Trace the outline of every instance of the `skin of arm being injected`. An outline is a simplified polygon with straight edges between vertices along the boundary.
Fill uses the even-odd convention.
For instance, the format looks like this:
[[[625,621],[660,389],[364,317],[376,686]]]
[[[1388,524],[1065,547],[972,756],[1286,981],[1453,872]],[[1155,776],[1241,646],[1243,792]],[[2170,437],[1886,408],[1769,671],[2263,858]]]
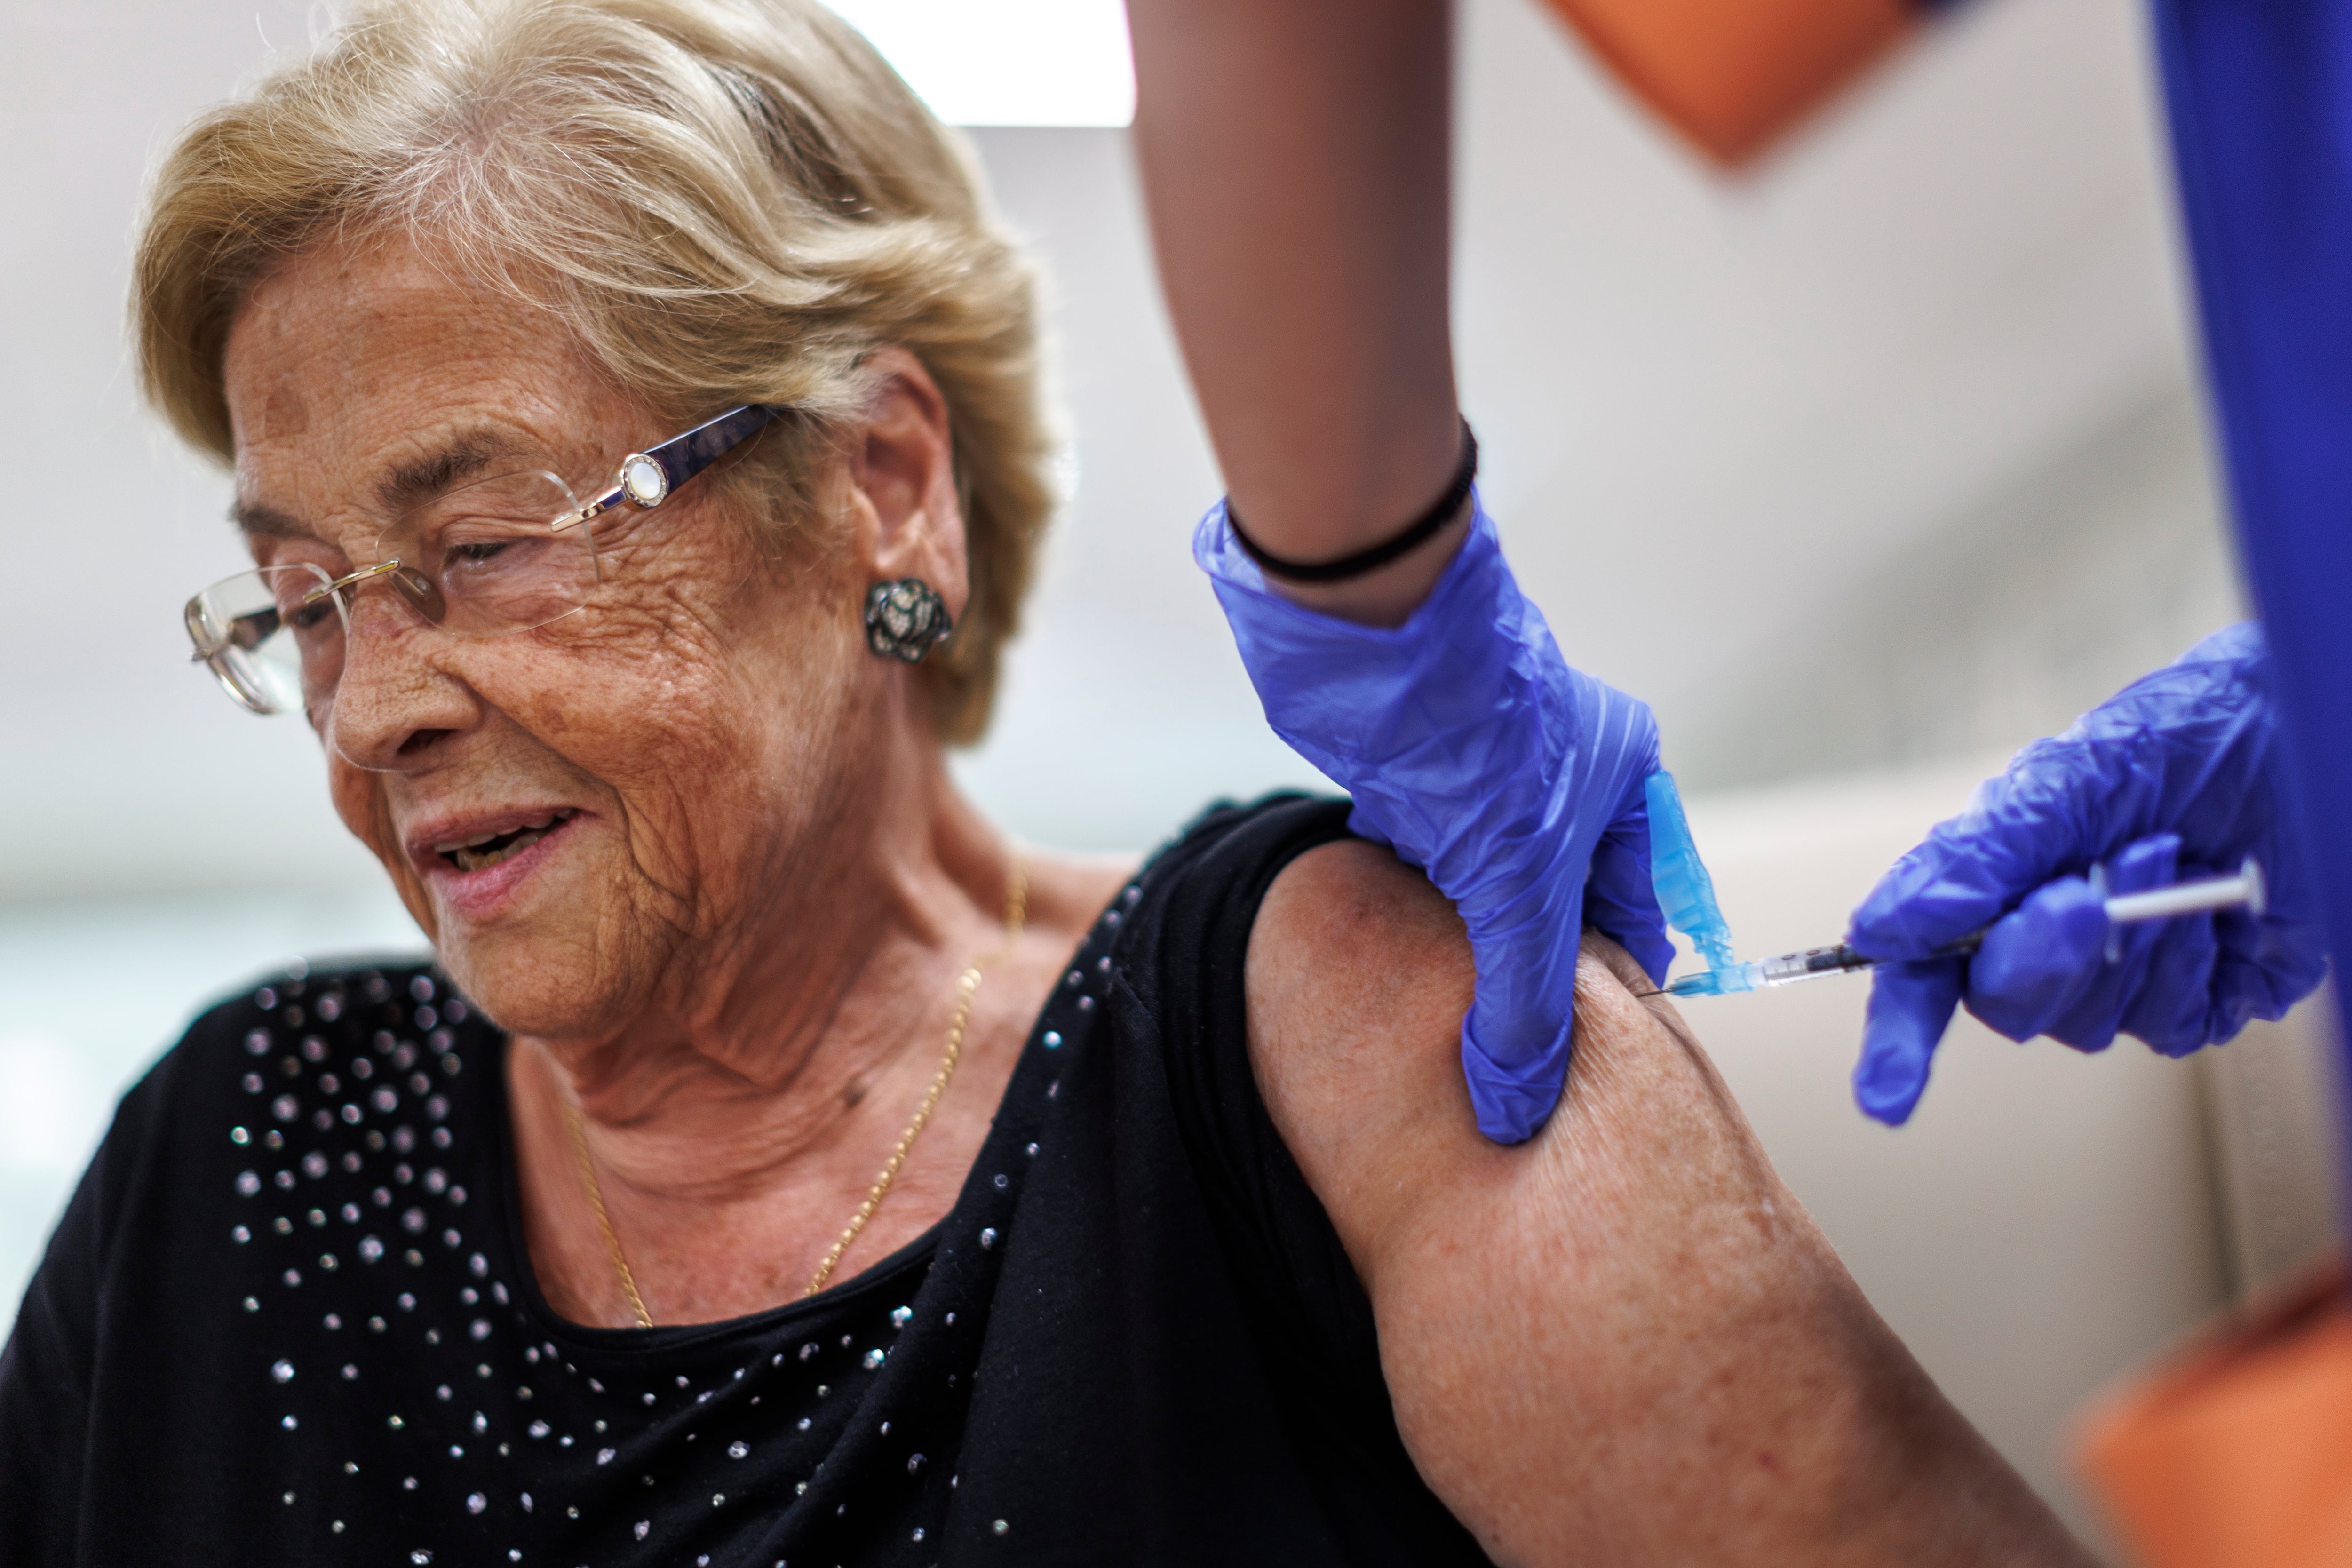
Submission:
[[[1621,948],[1588,934],[1577,977],[1576,1068],[1559,1109],[1528,1143],[1500,1148],[1473,1130],[1454,1047],[1473,975],[1460,920],[1420,874],[1373,845],[1345,841],[1302,856],[1271,887],[1246,961],[1253,1064],[1275,1124],[1330,1215],[1371,1300],[1399,1428],[1426,1480],[1498,1563],[2043,1564],[2086,1568],[2092,1560],[1940,1393],[1873,1310],[1793,1194],[1780,1182],[1702,1047]]]

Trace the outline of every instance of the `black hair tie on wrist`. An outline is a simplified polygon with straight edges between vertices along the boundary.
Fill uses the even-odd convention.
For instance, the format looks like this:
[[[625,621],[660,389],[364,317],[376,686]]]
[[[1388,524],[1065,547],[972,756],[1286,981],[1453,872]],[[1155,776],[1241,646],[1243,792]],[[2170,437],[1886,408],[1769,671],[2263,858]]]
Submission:
[[[1462,425],[1462,456],[1454,479],[1438,500],[1395,535],[1357,552],[1330,562],[1304,563],[1276,556],[1249,537],[1228,498],[1225,518],[1234,539],[1245,554],[1268,574],[1297,582],[1328,584],[1366,575],[1410,552],[1436,534],[1454,517],[1468,496],[1476,477],[1477,444],[1465,419]]]

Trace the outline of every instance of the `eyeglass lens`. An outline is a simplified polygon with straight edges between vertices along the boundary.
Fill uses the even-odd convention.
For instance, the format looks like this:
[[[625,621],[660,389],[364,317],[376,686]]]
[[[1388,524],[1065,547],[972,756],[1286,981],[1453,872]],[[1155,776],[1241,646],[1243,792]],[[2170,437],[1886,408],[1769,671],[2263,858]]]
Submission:
[[[577,507],[571,489],[552,474],[524,472],[461,487],[404,517],[377,539],[374,556],[394,598],[415,623],[472,636],[532,629],[565,616],[584,605],[599,580],[589,527],[552,528]],[[330,590],[335,579],[319,563],[269,565],[214,584],[189,603],[186,620],[198,648],[233,698],[255,712],[300,712],[331,697],[341,677],[352,595],[371,579]]]
[[[191,600],[186,610],[187,626],[205,661],[235,700],[258,713],[302,711],[312,679],[331,666],[339,675],[342,637],[341,607],[332,596],[319,593],[331,579],[318,565],[301,563],[250,571],[215,584]]]
[[[530,629],[564,616],[583,605],[594,588],[598,574],[593,542],[586,525],[556,531],[551,525],[577,507],[570,489],[550,473],[524,473],[488,479],[457,489],[407,515],[377,540],[376,561],[403,563],[390,576],[397,595],[420,623],[474,635]]]

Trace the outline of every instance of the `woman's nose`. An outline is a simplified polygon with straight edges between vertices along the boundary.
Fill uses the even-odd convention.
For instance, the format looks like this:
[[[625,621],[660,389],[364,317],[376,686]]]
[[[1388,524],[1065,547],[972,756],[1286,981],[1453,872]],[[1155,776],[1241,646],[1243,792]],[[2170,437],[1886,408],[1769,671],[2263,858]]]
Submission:
[[[472,726],[479,706],[468,688],[439,665],[439,635],[421,626],[393,600],[388,591],[356,594],[351,606],[341,670],[327,712],[323,734],[329,745],[349,763],[372,771],[408,772],[431,764],[446,738]]]

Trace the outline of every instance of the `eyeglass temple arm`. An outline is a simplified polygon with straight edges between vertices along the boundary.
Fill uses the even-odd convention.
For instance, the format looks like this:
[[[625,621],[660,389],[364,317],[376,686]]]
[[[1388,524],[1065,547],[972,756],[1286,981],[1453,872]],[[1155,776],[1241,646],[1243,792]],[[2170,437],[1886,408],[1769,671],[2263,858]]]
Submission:
[[[672,492],[786,412],[776,405],[747,405],[728,412],[645,453],[663,468]]]
[[[667,481],[662,500],[788,411],[779,405],[746,405],[723,413],[711,420],[641,454],[661,467]],[[596,497],[560,526],[586,521],[633,499],[625,486],[617,481],[605,492]]]

